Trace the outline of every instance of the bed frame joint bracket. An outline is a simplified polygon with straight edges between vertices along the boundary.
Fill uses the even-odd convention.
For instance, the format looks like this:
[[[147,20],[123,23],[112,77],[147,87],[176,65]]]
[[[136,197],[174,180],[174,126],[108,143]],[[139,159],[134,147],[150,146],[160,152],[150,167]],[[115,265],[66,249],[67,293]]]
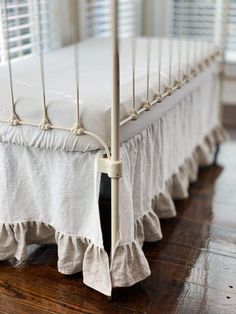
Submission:
[[[97,167],[98,171],[104,173],[105,173],[111,178],[120,178],[122,177],[123,169],[123,163],[121,160],[117,161],[112,161],[111,159],[104,157],[100,157],[99,159],[98,157]]]

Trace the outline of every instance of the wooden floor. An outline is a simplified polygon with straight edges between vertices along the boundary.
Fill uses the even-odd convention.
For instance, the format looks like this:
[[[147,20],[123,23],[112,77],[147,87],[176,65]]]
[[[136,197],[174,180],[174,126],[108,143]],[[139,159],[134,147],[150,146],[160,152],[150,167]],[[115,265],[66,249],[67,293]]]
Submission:
[[[102,295],[83,285],[81,275],[67,277],[58,273],[56,269],[56,247],[43,247],[38,249],[29,259],[26,264],[17,269],[4,262],[0,266],[0,313],[20,314],[69,313],[167,313],[184,313],[188,314],[201,313],[215,314],[220,313],[236,313],[236,131],[231,131],[234,140],[223,145],[220,153],[218,166],[213,166],[201,170],[198,182],[191,187],[190,198],[185,201],[177,202],[178,216],[174,219],[162,221],[162,227],[164,236],[163,240],[157,243],[145,245],[144,249],[152,271],[152,275],[142,283],[130,288],[119,290],[117,301],[111,303]]]

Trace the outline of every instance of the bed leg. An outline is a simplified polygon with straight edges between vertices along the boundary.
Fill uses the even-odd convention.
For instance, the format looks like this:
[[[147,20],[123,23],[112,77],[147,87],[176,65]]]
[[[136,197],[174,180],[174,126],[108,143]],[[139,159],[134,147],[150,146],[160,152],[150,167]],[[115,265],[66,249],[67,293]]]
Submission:
[[[216,146],[216,150],[214,155],[213,164],[216,165],[217,164],[217,160],[219,155],[220,149],[220,144],[217,144]]]
[[[107,297],[108,301],[112,303],[116,301],[118,298],[118,288],[114,288],[113,287],[111,296]]]
[[[111,262],[112,262],[114,255],[119,235],[119,178],[111,178]]]
[[[122,162],[120,159],[120,72],[119,49],[118,22],[118,0],[111,1],[112,23],[112,59],[113,63],[112,80],[113,81],[112,96],[113,99],[111,109],[111,170],[112,170],[110,175],[111,179],[111,255],[110,262],[112,266],[112,264],[116,247],[119,237],[119,186],[120,180],[119,180],[122,175]]]

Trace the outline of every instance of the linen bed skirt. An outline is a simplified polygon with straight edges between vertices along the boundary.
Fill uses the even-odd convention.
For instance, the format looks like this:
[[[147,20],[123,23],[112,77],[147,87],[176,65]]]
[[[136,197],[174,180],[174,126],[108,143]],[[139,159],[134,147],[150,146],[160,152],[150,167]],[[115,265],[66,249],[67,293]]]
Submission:
[[[110,296],[112,286],[129,286],[144,279],[150,275],[150,270],[142,249],[143,241],[156,241],[162,238],[159,218],[167,218],[176,216],[173,198],[183,199],[187,197],[189,183],[196,180],[199,166],[208,164],[210,154],[214,149],[215,145],[225,140],[224,129],[219,125],[211,130],[196,147],[192,153],[165,183],[162,187],[159,181],[163,180],[162,166],[154,157],[149,169],[141,169],[149,157],[150,151],[153,147],[148,145],[146,153],[142,148],[144,155],[139,152],[140,137],[133,140],[122,149],[122,156],[131,162],[135,155],[135,165],[125,163],[125,168],[131,168],[129,174],[126,169],[121,186],[122,190],[120,219],[121,223],[121,240],[115,254],[114,262],[111,269],[109,269],[109,260],[103,246],[97,203],[98,200],[91,193],[96,192],[96,183],[91,189],[83,183],[84,189],[81,189],[79,178],[75,171],[74,178],[63,171],[63,165],[46,151],[37,151],[37,149],[5,144],[0,144],[0,180],[3,187],[1,191],[0,226],[0,259],[2,260],[13,257],[20,261],[27,257],[27,245],[32,243],[43,244],[57,243],[58,247],[58,270],[64,274],[73,274],[82,270],[85,284],[105,294]],[[82,190],[89,196],[87,200],[88,204],[83,204]],[[75,161],[73,170],[79,170],[82,165]],[[52,161],[56,163],[56,168],[48,172]],[[43,167],[38,173],[34,166],[39,164]],[[133,152],[133,157],[128,154],[132,145]],[[147,131],[151,133],[156,131],[154,127]],[[96,176],[95,172],[90,181],[95,181]],[[133,181],[132,186],[126,186],[129,181]],[[31,174],[33,164],[35,173]],[[83,205],[86,210],[80,211]],[[52,151],[52,155],[59,152]],[[154,149],[152,153],[156,156]],[[76,153],[72,158],[76,158]]]
[[[150,276],[150,268],[142,250],[143,241],[156,241],[162,238],[160,223],[159,219],[172,217],[176,215],[173,199],[182,199],[187,197],[189,184],[197,179],[199,166],[208,164],[216,145],[222,142],[225,138],[224,130],[218,120],[218,109],[217,86],[207,89],[203,84],[186,96],[154,123],[137,135],[121,145],[121,155],[124,165],[124,172],[121,181],[120,206],[120,238],[111,267],[109,265],[109,258],[104,248],[98,207],[99,189],[101,174],[97,172],[96,161],[103,151],[77,152],[68,152],[9,144],[0,138],[0,261],[13,257],[23,261],[27,256],[27,245],[32,243],[43,244],[57,243],[58,247],[58,271],[64,274],[71,274],[82,271],[85,284],[107,295],[111,294],[112,287],[130,286]]]

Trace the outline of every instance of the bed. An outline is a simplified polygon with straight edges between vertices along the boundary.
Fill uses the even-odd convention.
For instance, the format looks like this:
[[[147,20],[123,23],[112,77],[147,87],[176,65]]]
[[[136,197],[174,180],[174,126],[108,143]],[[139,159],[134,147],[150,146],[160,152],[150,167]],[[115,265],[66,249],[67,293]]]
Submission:
[[[220,55],[218,47],[210,43],[162,38],[145,38],[127,39],[120,41],[119,56],[116,23],[113,23],[113,42],[108,38],[87,40],[79,44],[79,98],[80,120],[79,128],[75,129],[76,115],[76,94],[74,54],[74,45],[45,55],[44,59],[47,106],[47,117],[50,123],[48,129],[42,126],[43,113],[42,108],[43,97],[38,56],[11,62],[14,91],[16,116],[12,118],[8,65],[0,65],[0,185],[4,187],[0,191],[0,261],[13,257],[21,261],[27,257],[27,245],[56,243],[58,247],[58,270],[65,275],[83,271],[84,284],[106,295],[111,295],[112,287],[128,287],[150,276],[150,269],[142,249],[143,241],[156,241],[162,239],[160,219],[174,217],[176,213],[173,199],[187,198],[189,184],[197,179],[198,167],[209,163],[217,145],[226,138],[219,119],[220,75]],[[107,173],[112,179],[112,243],[111,254],[105,250],[100,221],[98,200],[102,173]],[[114,74],[112,95],[112,74]],[[177,51],[181,51],[181,60]],[[199,49],[195,54],[194,47]],[[136,53],[134,61],[134,45]],[[120,81],[118,85],[117,74]]]

